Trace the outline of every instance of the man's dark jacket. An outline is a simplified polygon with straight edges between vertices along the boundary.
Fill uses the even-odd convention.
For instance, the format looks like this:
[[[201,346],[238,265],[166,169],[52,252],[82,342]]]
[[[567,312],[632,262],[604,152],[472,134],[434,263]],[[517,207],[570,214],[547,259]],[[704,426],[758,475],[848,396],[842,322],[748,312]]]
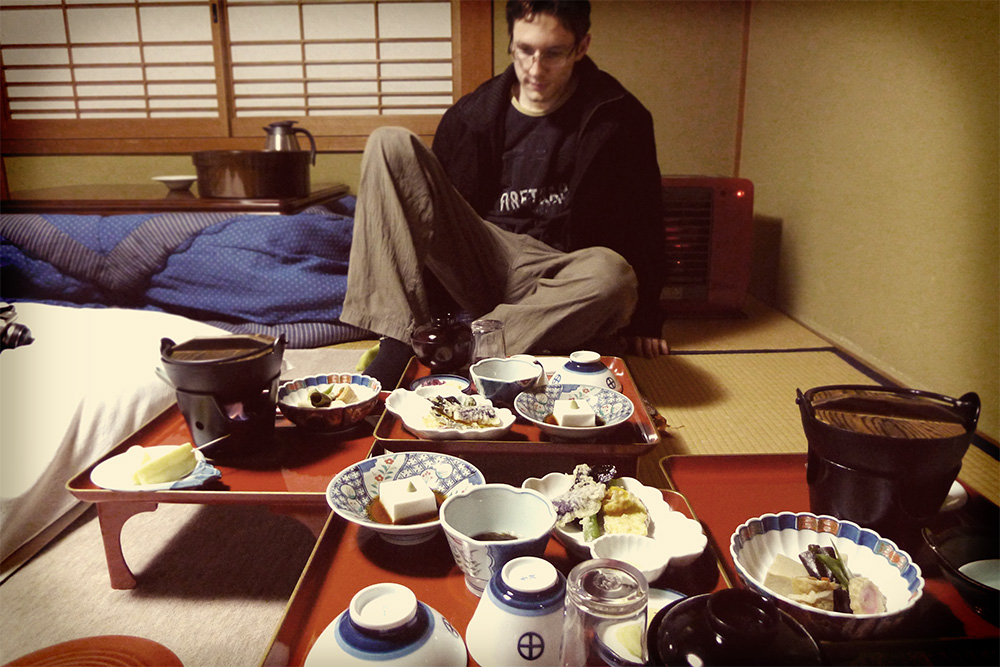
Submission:
[[[639,280],[639,303],[627,334],[660,337],[662,321],[658,305],[663,273],[664,234],[661,210],[661,189],[651,114],[615,78],[597,68],[588,56],[575,65],[580,80],[574,94],[588,100],[579,136],[577,163],[569,185],[571,209],[562,243],[552,244],[560,250],[572,250],[592,246],[607,246],[622,255],[632,266]],[[500,194],[505,115],[511,103],[511,89],[517,80],[512,66],[464,97],[445,113],[436,132],[432,147],[458,191],[484,218]]]

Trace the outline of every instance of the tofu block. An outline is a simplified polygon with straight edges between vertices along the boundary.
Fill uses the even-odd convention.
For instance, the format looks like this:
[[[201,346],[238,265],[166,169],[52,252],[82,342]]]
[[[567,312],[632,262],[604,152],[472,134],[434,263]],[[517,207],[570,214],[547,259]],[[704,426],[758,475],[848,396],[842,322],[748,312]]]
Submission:
[[[168,451],[164,455],[149,459],[140,465],[133,475],[133,481],[137,484],[154,484],[177,481],[190,473],[198,464],[191,443],[186,443]]]
[[[411,523],[436,515],[438,511],[436,499],[432,490],[421,477],[407,477],[380,483],[379,490],[379,499],[391,520],[394,524]]]
[[[596,415],[590,406],[586,401],[578,401],[575,399],[559,399],[554,402],[553,411],[553,415],[558,425],[562,426],[581,427],[590,427],[595,426]]]
[[[788,597],[793,593],[793,581],[799,577],[809,577],[803,564],[798,560],[779,553],[766,573],[764,587],[780,595]]]

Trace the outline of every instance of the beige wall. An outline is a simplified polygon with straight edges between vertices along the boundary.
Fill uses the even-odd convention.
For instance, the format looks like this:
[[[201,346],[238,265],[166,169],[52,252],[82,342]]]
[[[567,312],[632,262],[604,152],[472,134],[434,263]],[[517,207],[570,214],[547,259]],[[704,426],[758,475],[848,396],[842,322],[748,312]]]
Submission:
[[[659,164],[662,174],[734,175],[739,99],[743,4],[738,2],[635,0],[593,0],[592,5],[592,42],[589,53],[598,66],[612,74],[654,113]],[[495,71],[500,72],[509,65],[507,28],[502,1],[495,4]]]
[[[744,176],[754,181],[759,222],[779,244],[775,275],[766,280],[766,296],[795,318],[905,385],[953,395],[975,390],[983,397],[982,430],[998,439],[1000,327],[998,125],[998,2],[922,1],[863,2],[762,0],[752,4],[743,143],[736,146],[744,5],[740,2],[595,0],[592,58],[622,81],[654,114],[661,172]],[[21,158],[7,161],[13,189],[71,182],[144,182],[157,173],[190,172],[187,158]],[[356,189],[359,155],[320,155],[313,182],[340,180]],[[499,2],[495,18],[496,72],[508,65],[506,23]]]
[[[755,181],[756,213],[781,222],[780,256],[776,295],[778,307],[905,385],[955,396],[976,390],[984,401],[980,427],[995,440],[998,435],[998,343],[1000,188],[998,145],[998,4],[994,2],[767,2],[754,3],[752,11],[741,175]]]

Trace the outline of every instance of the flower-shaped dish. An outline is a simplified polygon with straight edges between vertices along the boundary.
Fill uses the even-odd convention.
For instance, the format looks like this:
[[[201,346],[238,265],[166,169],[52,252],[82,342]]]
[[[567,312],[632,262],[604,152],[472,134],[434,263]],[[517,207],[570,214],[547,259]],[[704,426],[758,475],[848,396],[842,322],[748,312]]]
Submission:
[[[482,473],[467,461],[447,454],[417,451],[382,455],[368,458],[344,469],[331,480],[326,491],[327,502],[336,514],[347,520],[374,531],[389,543],[405,545],[419,543],[431,539],[440,529],[440,518],[423,523],[395,525],[375,522],[368,513],[368,508],[378,495],[380,482],[420,476],[437,495],[446,496],[463,493],[474,486],[485,483]]]
[[[669,564],[683,567],[693,562],[706,549],[707,539],[700,523],[674,510],[666,503],[660,490],[643,484],[631,477],[620,478],[626,490],[638,497],[646,507],[649,515],[648,536],[654,538],[658,546],[670,559]],[[551,500],[558,498],[570,488],[574,478],[569,474],[554,472],[546,475],[542,478],[528,478],[522,483],[523,487],[537,490]],[[580,523],[575,521],[565,526],[556,526],[554,534],[573,556],[584,559],[591,558],[590,543],[584,540]]]
[[[660,577],[666,569],[671,559],[670,554],[663,550],[659,542],[648,536],[618,533],[605,533],[589,543],[592,558],[608,558],[623,561],[630,564],[641,572],[650,585]]]
[[[530,422],[536,425],[545,433],[555,438],[567,440],[593,439],[614,429],[629,419],[635,410],[631,400],[623,394],[608,388],[574,384],[550,384],[537,390],[521,392],[516,398],[514,404],[516,412]],[[574,399],[588,403],[600,421],[599,425],[591,427],[580,427],[562,426],[549,422],[556,400]]]
[[[396,389],[386,398],[386,408],[402,420],[405,428],[418,437],[431,440],[495,440],[508,432],[515,421],[515,417],[511,411],[505,408],[497,408],[496,412],[501,424],[496,426],[477,428],[439,427],[427,425],[425,419],[431,412],[432,405],[430,399],[435,396],[453,396],[462,399],[474,399],[478,405],[493,406],[489,400],[476,394],[466,395],[452,387],[442,386],[428,386],[412,391],[404,389]]]
[[[283,383],[278,390],[277,402],[280,410],[288,419],[298,426],[313,432],[332,432],[346,429],[355,425],[371,413],[377,402],[382,387],[377,379],[366,375],[354,373],[331,373],[296,379]],[[350,384],[359,400],[346,405],[322,407],[305,407],[309,402],[309,394],[316,388],[321,388],[332,384]]]
[[[747,586],[770,599],[799,622],[816,638],[850,640],[876,637],[896,627],[922,596],[925,584],[920,568],[907,553],[869,529],[828,516],[809,513],[782,512],[778,514],[766,514],[749,520],[739,526],[731,537],[730,552],[738,573]],[[834,545],[852,573],[870,579],[886,598],[886,612],[873,614],[852,614],[817,609],[772,592],[764,586],[767,571],[779,553],[797,561],[800,553],[807,550],[811,543],[822,547]]]

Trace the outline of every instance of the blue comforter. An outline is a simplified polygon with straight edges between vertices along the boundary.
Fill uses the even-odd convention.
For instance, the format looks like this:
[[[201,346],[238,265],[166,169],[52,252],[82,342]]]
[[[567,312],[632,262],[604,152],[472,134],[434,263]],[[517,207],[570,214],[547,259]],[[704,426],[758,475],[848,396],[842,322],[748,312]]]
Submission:
[[[317,206],[295,215],[283,216],[222,213],[175,213],[108,216],[5,214],[0,219],[0,295],[6,301],[29,300],[68,305],[153,309],[179,314],[239,332],[285,333],[290,347],[311,347],[364,337],[367,333],[339,322],[346,284],[353,225],[354,197],[345,197],[326,208]]]

